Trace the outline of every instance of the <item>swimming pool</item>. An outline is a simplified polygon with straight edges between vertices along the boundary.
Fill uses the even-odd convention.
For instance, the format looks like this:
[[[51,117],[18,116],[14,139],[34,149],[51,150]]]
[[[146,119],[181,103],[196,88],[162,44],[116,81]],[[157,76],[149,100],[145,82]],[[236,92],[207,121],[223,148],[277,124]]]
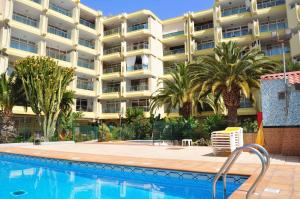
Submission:
[[[135,199],[211,199],[212,195],[211,190],[214,174],[188,172],[147,168],[116,165],[91,163],[52,159],[2,153],[0,153],[0,199],[12,199],[14,198],[27,199],[116,199],[120,198]],[[227,193],[229,195],[241,185],[248,177],[242,176],[229,175],[227,179]],[[218,198],[223,198],[222,182],[218,182]]]

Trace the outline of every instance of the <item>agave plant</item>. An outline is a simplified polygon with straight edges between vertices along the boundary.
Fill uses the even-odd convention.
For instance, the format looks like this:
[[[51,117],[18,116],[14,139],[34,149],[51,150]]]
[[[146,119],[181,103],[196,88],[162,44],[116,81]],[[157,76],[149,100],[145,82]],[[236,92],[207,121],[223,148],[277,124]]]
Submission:
[[[214,49],[214,54],[199,57],[196,63],[191,64],[190,68],[192,80],[195,84],[201,85],[200,93],[200,97],[209,93],[211,93],[217,97],[222,96],[226,107],[228,111],[228,121],[230,125],[237,125],[237,109],[239,108],[241,91],[249,99],[251,95],[251,88],[260,88],[260,76],[269,73],[273,73],[274,70],[278,63],[271,60],[267,57],[264,54],[259,48],[253,48],[247,51],[246,47],[239,47],[235,42],[229,42],[227,43],[222,43]]]

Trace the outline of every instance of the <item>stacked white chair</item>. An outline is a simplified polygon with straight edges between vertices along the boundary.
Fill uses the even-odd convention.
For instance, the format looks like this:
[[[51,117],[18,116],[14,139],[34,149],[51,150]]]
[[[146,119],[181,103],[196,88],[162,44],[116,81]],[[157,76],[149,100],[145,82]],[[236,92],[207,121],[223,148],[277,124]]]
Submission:
[[[222,131],[218,131],[212,132],[211,136],[211,140],[214,154],[221,154],[230,153],[234,151],[237,147],[239,147],[243,146],[243,129],[239,127],[229,127]]]

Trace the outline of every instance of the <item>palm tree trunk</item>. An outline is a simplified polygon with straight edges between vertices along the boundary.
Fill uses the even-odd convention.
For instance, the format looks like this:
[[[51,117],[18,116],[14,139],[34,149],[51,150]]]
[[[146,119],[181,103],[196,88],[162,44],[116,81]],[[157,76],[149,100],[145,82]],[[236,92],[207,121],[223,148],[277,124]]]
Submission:
[[[237,111],[238,107],[234,106],[229,106],[227,107],[228,111],[228,125],[231,126],[236,126],[238,123],[238,116]]]
[[[227,119],[228,121],[228,125],[233,126],[237,126],[238,124],[238,117],[237,110],[240,104],[240,89],[238,86],[234,86],[234,84],[229,91],[228,88],[224,88],[223,92],[222,90],[222,95],[224,102],[225,105],[228,110],[228,115]]]
[[[11,142],[17,136],[16,134],[16,130],[14,124],[15,124],[12,117],[12,110],[10,110],[6,109],[1,112],[1,117],[2,119],[0,127],[0,142],[7,143]]]
[[[190,102],[186,102],[182,104],[184,105],[179,109],[179,113],[182,117],[183,115],[183,118],[187,119],[192,116],[192,103]]]

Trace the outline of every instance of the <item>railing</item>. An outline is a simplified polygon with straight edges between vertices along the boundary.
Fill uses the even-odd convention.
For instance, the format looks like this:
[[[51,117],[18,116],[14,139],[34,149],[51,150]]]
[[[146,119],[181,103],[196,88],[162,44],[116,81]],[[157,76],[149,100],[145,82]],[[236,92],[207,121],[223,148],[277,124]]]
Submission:
[[[94,86],[93,82],[87,81],[88,80],[77,79],[77,88],[87,90],[92,90],[90,91],[94,90]]]
[[[240,101],[240,108],[249,108],[253,107],[253,106],[250,100],[246,98],[242,98]]]
[[[114,86],[109,86],[103,87],[103,93],[113,93],[120,92],[120,85],[116,85]]]
[[[281,22],[277,22],[271,23],[261,24],[260,27],[260,32],[271,32],[284,29],[288,28],[288,26],[287,22],[283,21]]]
[[[233,15],[242,13],[247,12],[247,8],[244,6],[243,7],[239,7],[230,9],[226,9],[222,10],[222,17]]]
[[[88,27],[92,29],[95,29],[95,23],[93,23],[89,21],[82,18],[80,18],[80,24],[81,24]]]
[[[251,34],[251,31],[248,30],[248,26],[247,28],[242,28],[238,30],[234,30],[229,32],[224,31],[226,32],[223,32],[223,38],[229,38],[238,37]]]
[[[55,4],[51,3],[49,4],[49,8],[66,16],[72,17],[71,11],[70,11],[59,6]]]
[[[166,34],[163,35],[163,38],[173,37],[174,36],[183,35],[184,33],[184,31],[176,31],[178,32],[174,32]]]
[[[113,64],[115,65],[110,65],[103,68],[103,74],[113,73],[120,72],[121,72],[121,64]]]
[[[145,112],[149,112],[150,109],[149,106],[129,106],[130,108],[134,108],[143,110]]]
[[[68,32],[64,30],[58,28],[50,25],[48,25],[48,32],[54,34],[65,38],[69,38],[70,40],[70,34],[68,34]]]
[[[104,36],[112,35],[115,34],[119,34],[121,32],[121,28],[120,27],[116,27],[118,28],[114,28],[109,30],[104,31]]]
[[[76,111],[85,112],[93,112],[93,107],[87,106],[83,106],[85,105],[80,106],[76,105]]]
[[[148,23],[143,23],[145,24],[139,24],[128,27],[127,31],[130,32],[131,32],[143,29],[148,29]]]
[[[79,40],[79,44],[89,48],[94,49],[95,47],[95,46],[92,41],[87,40],[83,39],[80,38]]]
[[[82,58],[78,58],[77,66],[78,64],[78,66],[90,69],[94,69],[94,65],[95,65],[93,60],[90,60]]]
[[[120,53],[121,51],[121,46],[118,46],[114,47],[107,49],[104,50],[104,55],[106,55],[116,53]]]
[[[63,52],[59,50],[50,48],[47,47],[46,51],[46,55],[52,58],[64,61],[68,61],[68,62],[70,61],[70,57],[69,56],[65,51]]]
[[[144,91],[148,90],[148,85],[132,85],[128,87],[128,91],[134,92],[135,91]]]
[[[257,3],[257,8],[260,9],[271,7],[272,7],[285,4],[285,0],[265,0]]]
[[[148,65],[142,64],[137,64],[133,66],[127,66],[127,71],[131,71],[144,70],[148,70]]]
[[[164,72],[164,74],[169,74],[176,69],[176,66],[174,65],[170,66],[166,66],[163,68]]]
[[[281,46],[273,46],[273,47],[261,50],[265,53],[266,56],[270,56],[281,55],[283,54],[283,50]],[[290,53],[290,48],[289,46],[285,46],[284,50],[286,54],[287,53]]]
[[[211,42],[207,42],[199,43],[197,46],[197,50],[201,50],[214,48],[215,46],[214,42],[212,40]]]
[[[16,38],[11,38],[10,46],[13,48],[21,50],[30,52],[35,53],[37,53],[37,47],[35,43],[24,40],[23,40]]]
[[[149,48],[148,43],[138,43],[140,44],[136,44],[128,45],[127,47],[127,51],[132,51],[142,49],[148,49]]]
[[[185,49],[183,48],[177,48],[179,49],[168,50],[164,50],[164,56],[178,54],[185,53]]]
[[[38,27],[38,21],[29,17],[16,13],[13,13],[13,19],[24,24],[26,24],[34,27]]]
[[[195,25],[195,31],[199,31],[213,28],[213,23],[206,23],[208,24]]]
[[[103,113],[120,113],[120,103],[116,104],[112,104],[104,106],[102,110]]]
[[[213,181],[212,191],[213,193],[213,199],[217,199],[217,191],[216,189],[217,183],[221,176],[223,176],[223,198],[227,198],[227,194],[226,193],[227,189],[227,185],[226,181],[227,175],[231,167],[236,161],[240,155],[244,150],[247,150],[254,154],[258,156],[261,162],[261,170],[259,174],[256,178],[256,179],[250,188],[247,192],[246,197],[246,199],[249,199],[251,195],[255,190],[258,184],[262,179],[268,169],[270,165],[270,156],[266,149],[261,146],[257,144],[249,144],[238,148],[232,152],[232,154],[228,158],[219,171],[216,175]]]

